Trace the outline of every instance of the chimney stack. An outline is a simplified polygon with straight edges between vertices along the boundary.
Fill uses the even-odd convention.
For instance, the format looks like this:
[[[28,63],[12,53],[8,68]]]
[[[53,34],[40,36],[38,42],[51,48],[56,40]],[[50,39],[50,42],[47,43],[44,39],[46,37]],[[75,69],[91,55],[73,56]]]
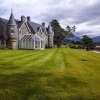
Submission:
[[[31,20],[30,16],[27,16],[27,21],[30,22]]]
[[[45,23],[43,21],[42,26],[45,27]]]
[[[26,17],[25,16],[21,16],[21,22],[25,22],[26,21]]]

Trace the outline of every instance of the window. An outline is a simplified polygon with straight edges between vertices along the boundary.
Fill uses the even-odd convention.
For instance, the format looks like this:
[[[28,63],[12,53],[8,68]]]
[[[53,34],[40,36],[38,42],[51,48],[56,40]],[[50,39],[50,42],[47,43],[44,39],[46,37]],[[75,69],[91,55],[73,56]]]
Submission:
[[[13,28],[11,29],[11,33],[14,33],[15,32]]]
[[[37,48],[37,40],[35,40],[35,48]]]

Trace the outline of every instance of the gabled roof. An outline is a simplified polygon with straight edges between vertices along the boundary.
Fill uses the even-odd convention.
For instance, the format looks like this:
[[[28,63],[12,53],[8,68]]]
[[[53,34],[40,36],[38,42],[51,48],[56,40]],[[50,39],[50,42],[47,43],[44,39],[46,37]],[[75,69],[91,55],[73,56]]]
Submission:
[[[27,22],[29,27],[30,28],[32,32],[37,32],[40,27],[42,27],[42,25],[32,22]]]
[[[21,21],[14,19],[14,17],[12,13],[9,20],[3,19],[5,18],[0,18],[0,26],[2,23],[4,27],[8,27],[6,26],[7,24],[11,25],[15,25],[16,24],[19,29],[23,23]],[[32,33],[36,33],[40,28],[41,26],[42,30],[42,31],[46,29],[47,28],[43,29],[45,28],[41,25],[37,23],[30,21],[32,22],[27,22],[29,21],[26,22]]]

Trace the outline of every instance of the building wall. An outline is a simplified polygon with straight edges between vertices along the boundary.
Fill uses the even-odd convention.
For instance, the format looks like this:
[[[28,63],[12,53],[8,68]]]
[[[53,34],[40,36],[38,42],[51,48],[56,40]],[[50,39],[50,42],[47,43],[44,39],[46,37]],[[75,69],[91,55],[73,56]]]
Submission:
[[[23,21],[22,25],[19,27],[16,25],[7,25],[9,26],[3,25],[6,27],[6,31],[5,32],[3,28],[2,27],[3,31],[0,33],[4,33],[3,34],[5,38],[5,42],[4,45],[9,48],[12,49],[22,48],[33,49],[39,49],[40,46],[40,49],[44,49],[46,47],[53,47],[53,37],[52,33],[51,35],[49,35],[47,30],[46,28],[44,29],[45,31],[42,30],[43,27],[41,27],[41,31],[36,33],[35,34],[31,32],[30,28],[28,27],[27,22]],[[25,36],[28,37],[24,40],[23,40],[24,42],[24,46],[22,43],[22,39],[23,39],[24,35],[32,35],[30,39],[29,36]],[[37,43],[35,39],[33,38],[36,34],[38,36],[40,40],[38,41],[41,41]],[[38,48],[35,47],[39,46],[38,47]],[[5,44],[6,42],[6,46]],[[25,46],[26,44],[26,48]],[[37,44],[39,45],[36,45]]]
[[[28,27],[27,23],[23,23],[19,29],[19,48],[28,49],[40,49],[45,48],[45,41],[46,43],[45,38],[42,38],[42,34],[40,33],[34,33],[36,34],[30,33],[30,29]]]

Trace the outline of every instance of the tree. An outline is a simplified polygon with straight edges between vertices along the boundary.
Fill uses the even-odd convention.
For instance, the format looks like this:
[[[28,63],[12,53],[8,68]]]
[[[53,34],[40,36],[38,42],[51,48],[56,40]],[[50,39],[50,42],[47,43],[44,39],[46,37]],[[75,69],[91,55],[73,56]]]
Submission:
[[[61,27],[59,22],[57,22],[59,21],[55,19],[51,21],[51,25],[53,29],[54,33],[54,44],[58,46],[56,47],[60,47],[64,42],[64,39],[67,35],[72,34],[75,32],[76,28],[76,26],[71,27],[69,26],[66,27],[66,30]]]
[[[73,34],[76,30],[76,26],[74,26],[76,25],[72,26],[72,32]]]
[[[72,34],[71,35],[76,31],[76,26],[71,26],[73,27],[68,26],[67,25],[66,30],[68,33],[68,35]]]
[[[86,35],[84,37],[83,35],[82,42],[83,48],[87,50],[93,49],[95,46],[92,39]]]
[[[60,47],[62,45],[65,35],[65,30],[62,28],[57,20],[52,20],[51,25],[53,29],[54,33],[54,44],[58,46],[56,47]]]
[[[67,26],[66,29],[67,32],[71,32],[71,27],[69,26]]]

